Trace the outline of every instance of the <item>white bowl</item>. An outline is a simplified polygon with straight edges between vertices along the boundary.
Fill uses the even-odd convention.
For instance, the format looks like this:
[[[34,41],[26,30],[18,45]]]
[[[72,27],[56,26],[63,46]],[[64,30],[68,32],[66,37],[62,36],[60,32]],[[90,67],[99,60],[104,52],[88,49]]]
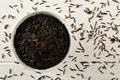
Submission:
[[[29,14],[21,19],[17,25],[16,26],[13,32],[12,39],[12,43],[11,41],[12,45],[12,49],[15,55],[15,56],[20,63],[24,66],[26,66],[24,67],[30,70],[43,72],[47,72],[55,69],[62,65],[62,64],[65,60],[69,53],[71,49],[70,50],[71,46],[71,36],[69,36],[70,38],[70,44],[68,52],[64,59],[59,63],[56,65],[47,69],[42,70],[44,69],[41,70],[33,68],[25,64],[19,57],[16,52],[14,45],[14,37],[17,29],[23,21],[32,16],[35,16],[37,14],[47,14],[52,16],[56,18],[62,22],[65,26],[69,34],[70,34],[69,30],[70,31],[68,27],[66,27],[70,25],[66,25],[68,24],[63,20],[65,19],[63,19],[54,13],[50,12],[42,11],[38,12],[36,12]]]

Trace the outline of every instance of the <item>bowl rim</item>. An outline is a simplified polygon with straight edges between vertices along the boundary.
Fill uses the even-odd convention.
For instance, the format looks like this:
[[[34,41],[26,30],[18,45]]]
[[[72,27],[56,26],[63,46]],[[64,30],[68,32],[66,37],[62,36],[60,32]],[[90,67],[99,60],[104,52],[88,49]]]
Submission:
[[[37,12],[33,12],[29,14],[28,14],[22,18],[21,17],[20,22],[19,20],[15,27],[13,31],[11,40],[12,46],[12,50],[17,60],[27,69],[34,71],[47,72],[48,72],[57,68],[60,66],[62,66],[63,63],[69,54],[70,53],[71,45],[71,41],[72,37],[70,35],[70,31],[68,27],[69,27],[68,23],[64,21],[66,20],[64,19],[63,18],[59,16],[55,13],[48,11],[39,11]],[[55,66],[47,68],[48,69],[43,69],[39,70],[41,69],[36,69],[31,67],[23,62],[19,57],[17,54],[17,53],[14,46],[14,37],[16,33],[16,31],[20,24],[26,20],[27,19],[33,16],[37,15],[38,14],[46,14],[52,16],[56,18],[62,23],[64,24],[67,31],[69,35],[70,42],[67,54],[66,55],[62,60],[62,61],[55,65]]]

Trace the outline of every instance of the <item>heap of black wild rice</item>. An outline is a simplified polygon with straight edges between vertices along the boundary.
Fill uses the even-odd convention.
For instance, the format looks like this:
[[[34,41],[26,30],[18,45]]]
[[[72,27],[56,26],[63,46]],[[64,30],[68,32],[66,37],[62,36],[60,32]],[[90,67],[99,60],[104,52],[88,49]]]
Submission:
[[[33,68],[40,69],[46,69],[54,66],[61,62],[65,57],[69,49],[70,41],[69,35],[67,29],[66,29],[64,24],[59,21],[59,20],[52,16],[44,14],[38,14],[36,15],[31,17],[25,20],[18,28],[16,32],[14,40],[14,44],[17,54],[22,61],[27,65]]]

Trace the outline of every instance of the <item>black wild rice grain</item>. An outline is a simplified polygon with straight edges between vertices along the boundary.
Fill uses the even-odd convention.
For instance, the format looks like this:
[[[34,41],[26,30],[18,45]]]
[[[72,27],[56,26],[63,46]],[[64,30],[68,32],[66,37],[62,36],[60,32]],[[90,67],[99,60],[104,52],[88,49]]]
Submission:
[[[3,80],[6,80],[7,76],[8,75],[5,75]]]
[[[54,80],[62,80],[62,79],[58,77]]]
[[[14,63],[19,64],[21,63],[15,61]]]
[[[21,8],[23,8],[23,4],[22,3],[20,4]]]
[[[76,4],[76,8],[80,8],[78,7],[82,6],[82,4],[78,5],[80,4]]]
[[[75,51],[76,53],[80,53],[80,51]]]
[[[62,11],[63,10],[59,10],[58,13],[61,13]]]
[[[90,2],[90,0],[89,0],[85,0],[83,1]]]
[[[12,75],[8,76],[6,77],[9,78],[13,77],[13,75]]]
[[[47,3],[47,1],[43,0],[42,1],[43,3]]]
[[[9,69],[9,74],[13,73],[12,72],[12,69]]]
[[[84,80],[84,75],[82,74],[81,75],[81,76]]]
[[[60,76],[62,74],[57,74],[55,75]]]
[[[18,5],[13,5],[13,7],[18,7]]]
[[[96,57],[96,59],[100,59],[100,57]]]
[[[76,75],[80,76],[82,74],[77,73]]]
[[[7,16],[5,14],[1,19],[3,19]]]
[[[69,76],[73,79],[75,79],[75,77],[73,76]]]
[[[98,40],[98,35],[94,40],[94,46],[96,43],[97,38]]]
[[[93,10],[95,11],[97,7],[96,6]]]
[[[2,40],[2,42],[6,43],[5,42],[7,41]]]
[[[116,54],[116,56],[120,56],[120,54]]]
[[[108,16],[113,17],[111,13],[108,14],[110,15]]]
[[[41,74],[41,72],[37,72],[35,73]]]
[[[112,68],[116,65],[114,64],[109,67]]]
[[[10,48],[7,46],[2,49],[5,49]]]
[[[70,55],[67,57],[71,58],[75,57]]]
[[[4,50],[7,52],[8,52],[11,50],[9,49]]]
[[[68,6],[69,8],[73,6]]]
[[[115,78],[110,79],[113,80],[115,80]]]
[[[85,55],[83,56],[88,57],[90,55]]]
[[[115,20],[115,18],[111,18],[111,20]]]
[[[13,9],[13,6],[9,5],[9,7]]]
[[[96,2],[91,2],[91,4],[94,4]]]
[[[4,32],[6,37],[8,37],[8,33],[6,32]]]
[[[91,80],[91,77],[89,77],[88,80]]]
[[[9,26],[9,24],[6,24],[4,28],[5,29],[7,29]]]
[[[119,62],[120,64],[120,60],[119,58]]]
[[[75,17],[71,17],[71,20],[72,18],[75,24],[76,22],[76,18]]]
[[[70,0],[65,0],[65,4],[66,3]]]
[[[10,33],[8,37],[9,37],[10,40],[12,35],[11,33]]]
[[[78,71],[76,69],[70,68],[71,71]]]
[[[51,6],[57,6],[59,4],[54,4]]]
[[[68,62],[66,61],[63,62],[64,64]]]
[[[75,6],[75,4],[71,3],[70,4],[70,5]]]
[[[13,74],[13,76],[18,76],[18,74]]]
[[[51,78],[51,77],[46,75],[45,77],[47,78]]]
[[[96,53],[94,53],[94,57],[96,57]]]
[[[62,72],[65,71],[59,68],[57,69]]]
[[[47,5],[46,7],[51,7]]]
[[[36,78],[32,75],[29,76],[34,79]]]
[[[118,80],[118,78],[115,79]]]
[[[96,21],[94,26],[94,30],[95,30],[98,22]]]
[[[19,11],[20,10],[16,9],[17,13],[19,13]]]
[[[75,41],[77,40],[75,36],[74,35],[72,36]]]
[[[38,5],[40,3],[38,2],[37,2],[33,5]]]
[[[116,17],[120,14],[116,14],[115,17]]]
[[[80,38],[80,40],[84,40],[86,38]]]
[[[111,0],[114,2],[118,4],[119,4],[119,1],[115,0]]]
[[[101,65],[101,62],[99,61],[92,61],[91,63],[95,64],[100,63]]]
[[[0,77],[0,79],[3,79],[4,80],[4,77]]]
[[[45,3],[43,3],[43,2],[39,4],[41,5]]]
[[[25,75],[24,74],[23,71],[20,75],[21,76]]]
[[[120,48],[120,45],[118,45],[118,48]]]
[[[110,6],[110,4],[109,0],[107,0],[107,5]]]
[[[70,12],[69,14],[69,18],[72,18]]]
[[[112,72],[110,72],[111,75],[116,75]]]
[[[5,41],[8,42],[8,38],[5,37]]]
[[[61,9],[61,7],[57,7],[56,9]]]
[[[65,74],[66,70],[65,68],[63,71],[63,76]]]
[[[6,58],[5,57],[4,53],[3,55],[2,53],[2,59]]]
[[[65,68],[68,66],[68,65],[67,64],[62,67]]]
[[[74,61],[78,58],[76,57],[75,57],[71,60]]]

